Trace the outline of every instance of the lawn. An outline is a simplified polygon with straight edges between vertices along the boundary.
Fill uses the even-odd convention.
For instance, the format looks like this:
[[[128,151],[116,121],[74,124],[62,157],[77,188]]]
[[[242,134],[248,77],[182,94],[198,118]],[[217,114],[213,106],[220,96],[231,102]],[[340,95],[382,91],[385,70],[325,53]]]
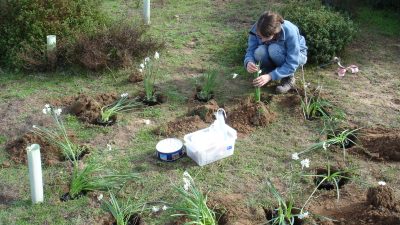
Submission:
[[[305,156],[310,160],[310,168],[301,169],[300,162],[291,159],[293,153],[302,151],[325,138],[321,133],[323,126],[322,120],[305,120],[302,115],[298,92],[282,95],[274,95],[275,82],[261,89],[264,94],[263,102],[274,117],[268,124],[239,133],[235,146],[234,155],[200,168],[191,158],[185,157],[173,162],[161,162],[154,156],[157,142],[167,137],[176,137],[182,140],[184,135],[201,127],[207,127],[211,123],[180,122],[189,110],[199,105],[194,99],[196,85],[203,74],[213,69],[217,71],[217,85],[214,98],[218,105],[226,110],[228,119],[245,98],[253,95],[252,75],[246,73],[242,66],[243,48],[240,39],[265,9],[278,7],[281,3],[259,0],[247,1],[229,0],[153,0],[150,34],[166,43],[166,48],[160,51],[161,75],[156,87],[168,98],[165,103],[121,114],[116,125],[104,127],[83,123],[78,117],[68,114],[61,115],[68,130],[74,133],[76,141],[91,147],[91,152],[81,162],[89,161],[121,173],[137,173],[140,178],[126,184],[115,192],[119,198],[148,203],[140,218],[147,224],[174,224],[169,211],[153,212],[152,207],[176,202],[178,196],[175,187],[183,185],[182,176],[185,170],[190,173],[200,189],[207,194],[210,204],[221,212],[225,212],[228,222],[218,224],[261,224],[267,221],[263,208],[276,207],[277,202],[268,190],[267,180],[271,181],[283,197],[293,199],[297,207],[301,207],[316,187],[313,179],[302,175],[313,174],[315,169],[325,167],[327,153],[321,150]],[[400,200],[400,75],[400,44],[398,14],[373,13],[364,7],[356,21],[359,30],[355,39],[340,56],[344,65],[358,65],[361,72],[340,77],[335,73],[338,65],[334,64],[321,68],[314,65],[305,65],[304,72],[306,81],[323,88],[322,95],[346,113],[346,126],[360,129],[361,136],[356,146],[346,150],[346,160],[341,147],[330,147],[329,159],[335,167],[347,166],[356,169],[353,178],[340,189],[340,200],[336,202],[336,192],[332,190],[318,190],[305,209],[315,216],[304,224],[322,221],[321,216],[345,221],[341,224],[376,224],[378,220],[385,224],[400,224],[400,213],[383,211],[377,218],[369,214],[366,194],[369,187],[377,186],[379,181],[385,181],[396,197]],[[32,125],[50,126],[52,120],[41,112],[46,103],[62,105],[70,98],[79,94],[94,96],[105,93],[137,95],[143,88],[143,83],[128,83],[128,78],[139,66],[141,62],[137,62],[137,68],[124,69],[95,73],[79,70],[57,71],[49,73],[25,73],[0,70],[0,224],[107,224],[110,216],[97,198],[101,195],[108,196],[107,192],[96,191],[74,200],[60,202],[60,196],[68,191],[71,166],[65,161],[43,166],[44,194],[44,204],[32,205],[31,200],[27,165],[13,161],[5,149],[8,144],[32,129]],[[118,1],[106,0],[104,4],[104,11],[116,19],[128,17],[134,21],[140,20],[141,7],[127,6]],[[185,131],[174,130],[165,136],[154,131],[161,126],[166,126],[169,121],[178,121]],[[336,222],[318,222],[318,224],[340,224]],[[232,79],[233,73],[239,73],[238,78]],[[384,28],[385,18],[390,26]],[[295,76],[302,77],[299,69]]]

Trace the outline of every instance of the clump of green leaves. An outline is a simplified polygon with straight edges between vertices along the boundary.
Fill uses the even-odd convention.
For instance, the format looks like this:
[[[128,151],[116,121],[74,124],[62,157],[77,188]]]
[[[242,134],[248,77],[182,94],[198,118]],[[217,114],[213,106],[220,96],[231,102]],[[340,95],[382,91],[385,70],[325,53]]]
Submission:
[[[61,118],[61,114],[62,110],[60,108],[56,109],[50,105],[46,104],[42,111],[45,114],[51,116],[56,126],[55,128],[46,128],[34,125],[33,128],[33,132],[38,135],[44,138],[52,144],[58,147],[62,152],[65,157],[71,161],[77,161],[79,157],[84,150],[81,146],[77,145],[70,140],[68,136],[67,132],[62,119]]]
[[[207,101],[211,99],[214,91],[216,87],[216,79],[218,74],[216,70],[209,70],[204,76],[204,81],[201,88],[200,92],[197,94],[197,98],[203,100]]]
[[[121,94],[121,96],[118,100],[111,104],[103,107],[101,108],[100,117],[101,122],[105,123],[110,121],[110,119],[114,117],[118,114],[124,112],[132,110],[137,107],[141,105],[137,100],[138,99],[129,99],[127,93],[123,93],[125,94]]]
[[[140,66],[141,68],[138,70],[143,73],[144,80],[145,100],[146,101],[151,102],[155,102],[157,101],[155,93],[155,84],[156,80],[158,77],[159,73],[159,69],[157,63],[160,57],[158,52],[156,52],[154,56],[154,60],[151,60],[150,57],[146,57],[143,62]]]
[[[109,192],[110,197],[110,201],[105,201],[104,204],[107,210],[112,214],[116,221],[116,225],[128,225],[128,223],[132,215],[139,215],[143,208],[142,204],[140,204],[132,202],[130,198],[126,201],[122,202],[117,200],[115,196],[112,192]],[[140,218],[136,218],[134,219],[138,219]]]
[[[180,197],[180,202],[172,206],[172,210],[177,211],[177,213],[170,216],[177,217],[184,217],[190,221],[183,224],[185,225],[195,224],[202,225],[215,225],[217,224],[215,212],[207,206],[207,196],[203,195],[202,193],[196,186],[193,179],[188,172],[185,172],[183,176],[184,185],[176,188]]]

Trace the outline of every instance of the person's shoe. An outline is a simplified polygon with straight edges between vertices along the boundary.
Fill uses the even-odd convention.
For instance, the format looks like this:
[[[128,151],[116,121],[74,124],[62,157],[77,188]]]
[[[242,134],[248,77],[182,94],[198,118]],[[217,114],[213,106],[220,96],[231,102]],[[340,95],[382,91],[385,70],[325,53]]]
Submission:
[[[282,94],[286,93],[293,88],[294,88],[295,83],[295,79],[294,76],[289,76],[291,77],[288,77],[281,79],[281,84],[276,87],[276,92],[280,94]]]

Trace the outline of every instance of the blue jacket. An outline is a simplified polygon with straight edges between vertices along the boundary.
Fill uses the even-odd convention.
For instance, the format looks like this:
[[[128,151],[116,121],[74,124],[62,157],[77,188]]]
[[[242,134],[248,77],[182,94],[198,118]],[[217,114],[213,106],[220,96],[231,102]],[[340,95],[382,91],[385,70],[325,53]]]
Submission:
[[[283,78],[295,72],[299,65],[299,61],[300,53],[306,56],[307,54],[307,48],[306,44],[305,39],[302,35],[300,35],[298,27],[289,21],[285,20],[281,26],[282,28],[278,39],[267,43],[262,43],[261,39],[256,35],[256,25],[255,23],[249,33],[248,46],[245,57],[244,62],[244,66],[247,67],[247,62],[255,62],[254,56],[254,52],[258,46],[264,44],[268,46],[273,43],[276,43],[283,46],[287,50],[285,63],[279,67],[275,68],[270,74],[273,80],[278,80]]]

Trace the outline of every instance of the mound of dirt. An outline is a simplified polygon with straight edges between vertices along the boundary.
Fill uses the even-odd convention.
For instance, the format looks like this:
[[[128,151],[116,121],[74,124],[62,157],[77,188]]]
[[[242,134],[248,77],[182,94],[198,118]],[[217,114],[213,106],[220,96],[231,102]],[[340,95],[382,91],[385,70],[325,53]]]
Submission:
[[[383,207],[384,208],[391,209],[400,212],[398,203],[396,201],[394,192],[390,187],[386,186],[379,186],[375,187],[371,187],[368,189],[367,196],[367,200],[369,204],[377,208]]]
[[[265,217],[262,208],[254,208],[248,207],[245,203],[245,196],[238,194],[233,194],[217,193],[209,197],[208,206],[216,211],[219,225],[246,225],[261,224],[265,223]]]
[[[215,100],[211,100],[206,103],[193,107],[187,114],[187,116],[194,116],[196,115],[200,117],[204,122],[209,123],[213,122],[214,120],[214,114],[219,108],[218,104]]]
[[[276,117],[274,113],[269,110],[266,105],[262,102],[258,102],[256,103],[252,102],[250,98],[249,98],[244,101],[228,115],[228,124],[241,133],[248,134],[253,131],[255,127],[260,127],[258,126],[264,127],[275,120]]]
[[[208,125],[204,122],[201,120],[199,116],[190,116],[192,117],[187,117],[179,118],[166,124],[159,127],[155,130],[155,134],[169,137],[179,137],[184,136],[184,135],[207,127]]]
[[[398,161],[400,161],[400,130],[396,129],[373,128],[375,129],[370,129],[360,130],[358,137],[358,141],[361,145],[364,150],[362,151],[375,160]]]
[[[143,81],[143,77],[142,72],[141,74],[138,70],[134,70],[128,78],[128,81],[132,83],[137,83]]]
[[[17,163],[22,163],[27,164],[27,155],[26,150],[27,146],[35,143],[40,145],[40,149],[42,161],[47,165],[53,165],[63,160],[63,155],[61,151],[55,146],[49,143],[43,138],[32,133],[26,133],[21,137],[13,141],[9,142],[6,146],[6,150],[10,156],[10,159]]]

